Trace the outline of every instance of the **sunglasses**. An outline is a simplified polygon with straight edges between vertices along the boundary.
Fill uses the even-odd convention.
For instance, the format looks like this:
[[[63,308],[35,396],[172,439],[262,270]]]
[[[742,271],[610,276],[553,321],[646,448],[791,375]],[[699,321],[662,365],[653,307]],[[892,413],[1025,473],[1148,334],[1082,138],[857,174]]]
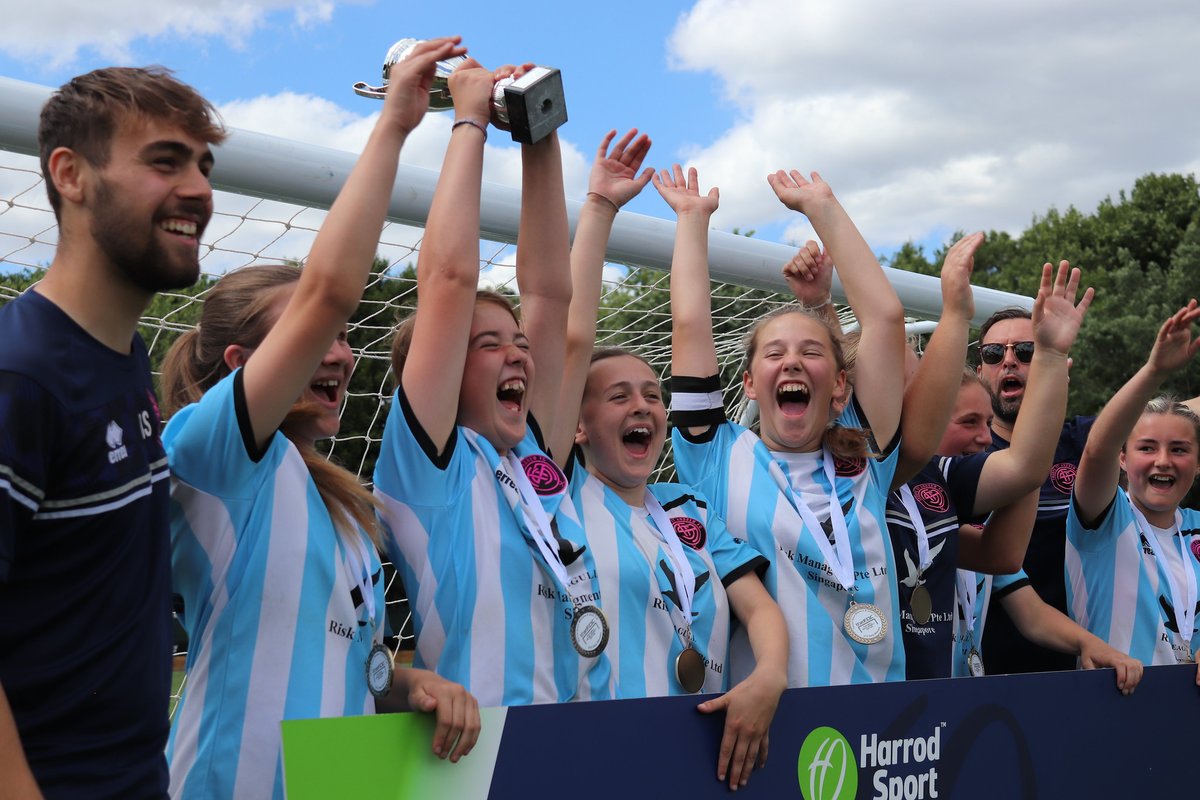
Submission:
[[[998,364],[1004,359],[1007,348],[1012,348],[1018,361],[1024,364],[1029,364],[1033,356],[1035,343],[1031,341],[1022,341],[1005,344],[995,343],[982,345],[978,348],[983,363],[990,365]]]

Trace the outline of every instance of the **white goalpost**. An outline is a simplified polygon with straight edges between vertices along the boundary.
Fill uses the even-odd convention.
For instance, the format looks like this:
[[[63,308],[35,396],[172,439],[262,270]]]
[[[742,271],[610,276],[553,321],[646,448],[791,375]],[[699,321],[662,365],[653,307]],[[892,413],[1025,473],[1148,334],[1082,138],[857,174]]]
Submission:
[[[210,279],[237,267],[264,261],[303,260],[327,210],[354,164],[355,154],[235,129],[218,151],[212,182],[217,191],[214,216],[201,247],[201,269]],[[350,337],[358,364],[350,384],[346,408],[354,407],[352,430],[345,423],[331,453],[367,483],[390,399],[389,363],[391,334],[398,317],[413,303],[415,287],[405,268],[415,264],[437,172],[401,164],[378,254],[388,267],[374,276]],[[616,220],[607,254],[606,285],[598,327],[598,345],[621,344],[640,352],[662,374],[669,364],[670,314],[666,292],[675,227],[671,221],[623,211]],[[0,279],[10,279],[50,263],[58,240],[55,219],[47,201],[37,158],[36,136],[40,109],[51,88],[0,77]],[[741,361],[742,338],[755,319],[790,300],[780,267],[795,253],[790,246],[716,231],[710,232],[710,266],[713,277],[713,319],[721,368],[730,370]],[[480,281],[502,289],[514,289],[512,268],[520,202],[518,189],[485,183],[481,208]],[[196,293],[170,293],[143,318],[140,330],[157,364],[175,334],[193,325],[204,288]],[[941,304],[939,280],[935,277],[884,269],[911,317],[922,319],[937,318]],[[1032,307],[1031,298],[979,287],[975,288],[976,324],[998,309],[1009,306]],[[18,295],[20,280],[0,280],[0,303]],[[573,228],[581,204],[567,203]],[[403,598],[389,591],[389,606],[403,605]],[[737,407],[736,385],[726,402]],[[844,300],[835,281],[834,299]]]

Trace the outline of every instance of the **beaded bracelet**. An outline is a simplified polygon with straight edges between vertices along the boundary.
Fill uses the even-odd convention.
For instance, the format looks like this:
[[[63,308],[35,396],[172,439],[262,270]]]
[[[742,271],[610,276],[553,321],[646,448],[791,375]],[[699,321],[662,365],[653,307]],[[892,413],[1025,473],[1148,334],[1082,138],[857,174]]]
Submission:
[[[455,121],[452,125],[452,131],[461,125],[470,125],[482,132],[485,143],[488,135],[486,126],[473,119],[467,118],[463,118]]]

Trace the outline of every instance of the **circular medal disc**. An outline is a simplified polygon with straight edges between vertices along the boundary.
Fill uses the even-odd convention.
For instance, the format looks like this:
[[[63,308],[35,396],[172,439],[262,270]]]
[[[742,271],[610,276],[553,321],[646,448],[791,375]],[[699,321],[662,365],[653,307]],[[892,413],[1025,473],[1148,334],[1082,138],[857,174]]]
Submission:
[[[598,607],[588,605],[576,609],[571,625],[570,635],[572,644],[579,654],[586,658],[592,658],[598,656],[606,647],[609,637],[609,629],[603,613]]]
[[[377,643],[372,648],[366,662],[366,675],[368,687],[372,695],[376,697],[383,697],[389,693],[392,685],[394,664],[390,650],[383,645]]]
[[[675,663],[675,671],[676,677],[682,688],[689,693],[699,692],[703,687],[705,675],[705,666],[703,657],[694,647],[688,646],[677,656]]]
[[[967,655],[967,662],[970,673],[973,677],[981,677],[985,675],[984,667],[981,656],[977,649],[972,647]]]
[[[910,600],[910,607],[915,621],[920,625],[927,625],[931,617],[932,607],[931,597],[925,585],[919,585],[913,589]]]
[[[844,628],[847,634],[857,642],[868,645],[877,643],[884,639],[887,633],[887,622],[882,612],[877,606],[867,603],[856,603],[852,601],[844,617]]]

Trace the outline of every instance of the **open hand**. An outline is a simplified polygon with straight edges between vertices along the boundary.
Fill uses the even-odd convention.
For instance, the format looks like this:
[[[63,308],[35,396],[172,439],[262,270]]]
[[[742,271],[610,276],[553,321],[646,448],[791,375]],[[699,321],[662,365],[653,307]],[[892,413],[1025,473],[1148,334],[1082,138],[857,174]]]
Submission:
[[[767,180],[781,202],[789,208],[809,216],[814,212],[818,205],[834,201],[832,190],[816,171],[812,172],[810,180],[797,170],[786,171],[780,170],[769,175]]]
[[[653,168],[640,169],[651,145],[649,137],[645,134],[639,135],[635,128],[630,130],[609,150],[609,146],[616,134],[616,129],[608,132],[598,148],[589,178],[588,195],[598,195],[618,209],[639,194],[655,173]]]
[[[952,310],[968,320],[974,316],[973,294],[970,282],[973,271],[975,253],[984,240],[984,234],[980,231],[960,239],[947,251],[941,271],[941,286],[943,305],[943,315],[948,310]]]
[[[1197,306],[1197,301],[1193,298],[1188,304],[1169,317],[1160,328],[1147,363],[1157,372],[1164,375],[1174,372],[1187,364],[1200,346],[1200,337],[1192,337],[1191,325],[1200,317],[1200,310]]]
[[[716,211],[719,205],[719,189],[713,186],[706,195],[700,195],[697,170],[693,167],[688,169],[686,179],[682,167],[678,164],[674,164],[671,170],[664,169],[653,176],[653,182],[662,197],[679,216],[691,213],[696,213],[710,215]]]
[[[1068,261],[1062,260],[1059,265],[1056,276],[1051,280],[1053,265],[1049,263],[1044,264],[1039,291],[1033,308],[1032,317],[1035,343],[1038,349],[1057,353],[1065,356],[1073,345],[1083,320],[1094,296],[1094,290],[1089,286],[1076,304],[1081,274],[1078,268],[1072,269]]]

